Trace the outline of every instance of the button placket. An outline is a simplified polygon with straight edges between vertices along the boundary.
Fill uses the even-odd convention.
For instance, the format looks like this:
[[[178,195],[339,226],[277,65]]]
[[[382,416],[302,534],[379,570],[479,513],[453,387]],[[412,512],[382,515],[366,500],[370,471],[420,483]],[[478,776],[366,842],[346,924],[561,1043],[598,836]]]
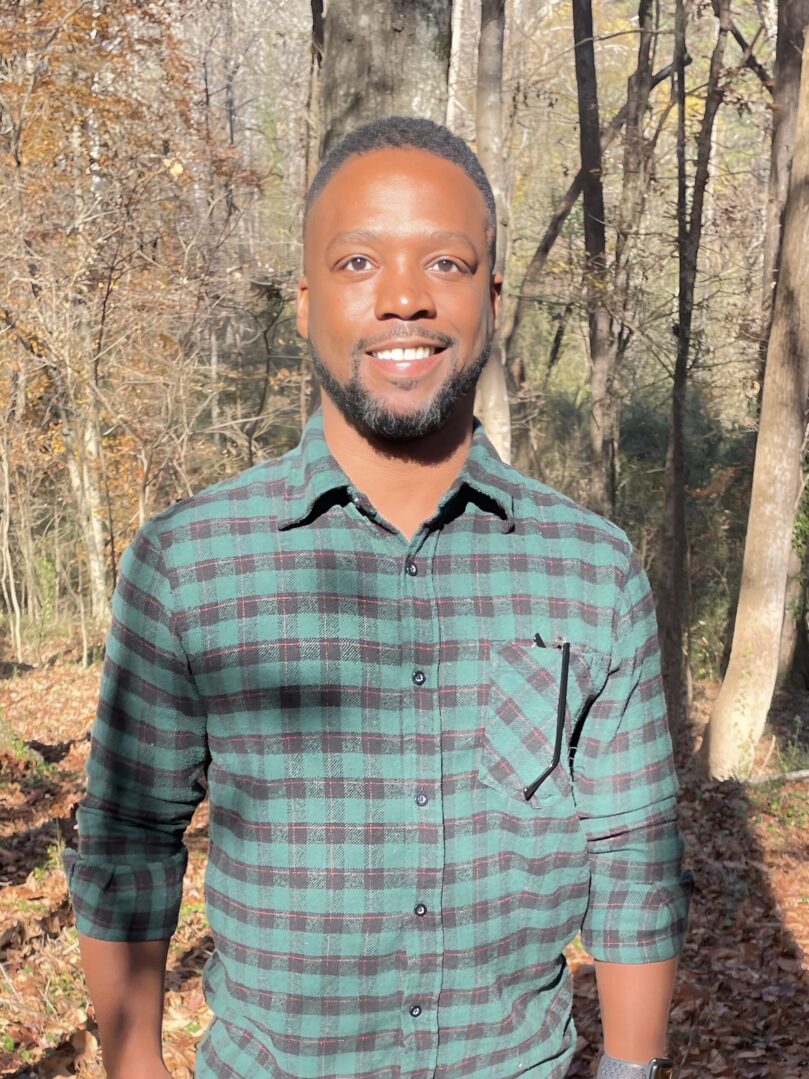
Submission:
[[[410,916],[418,920],[418,932],[411,934],[407,949],[407,971],[403,979],[403,1002],[410,1017],[419,1023],[405,1035],[401,1060],[403,1071],[432,1073],[437,1063],[438,1042],[437,1013],[432,1004],[440,996],[442,976],[441,948],[442,944],[440,897],[436,882],[440,880],[443,863],[441,785],[441,724],[437,709],[437,681],[441,634],[435,599],[435,584],[431,571],[437,539],[436,531],[422,530],[417,547],[408,552],[400,566],[404,606],[412,630],[406,635],[402,658],[414,665],[402,675],[410,677],[411,689],[403,698],[404,707],[409,707],[407,737],[418,743],[418,771],[410,777],[414,782],[411,792],[415,805],[413,827],[409,832],[414,852]]]

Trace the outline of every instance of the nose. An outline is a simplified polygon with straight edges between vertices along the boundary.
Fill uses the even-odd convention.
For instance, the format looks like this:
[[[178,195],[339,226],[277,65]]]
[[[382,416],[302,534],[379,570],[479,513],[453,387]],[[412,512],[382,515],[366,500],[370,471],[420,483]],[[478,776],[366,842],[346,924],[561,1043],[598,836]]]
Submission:
[[[411,321],[421,318],[433,318],[436,314],[435,302],[429,286],[429,281],[419,269],[400,267],[395,268],[391,267],[379,274],[375,303],[375,315],[378,320],[393,319]]]

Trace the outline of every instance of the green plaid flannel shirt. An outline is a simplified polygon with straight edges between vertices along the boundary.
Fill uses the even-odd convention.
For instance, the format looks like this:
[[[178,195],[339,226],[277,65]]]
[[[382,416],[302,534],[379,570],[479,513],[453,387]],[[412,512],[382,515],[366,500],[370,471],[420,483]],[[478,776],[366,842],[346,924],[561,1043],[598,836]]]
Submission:
[[[206,995],[215,1017],[197,1053],[198,1077],[377,1079],[506,1079],[528,1070],[539,1079],[564,1075],[574,1050],[570,978],[561,952],[579,931],[595,958],[631,964],[668,959],[681,949],[691,880],[681,872],[672,759],[661,690],[654,610],[644,574],[623,532],[502,463],[478,426],[462,474],[411,541],[381,519],[330,456],[317,415],[295,450],[171,507],[142,529],[122,560],[79,826],[78,851],[65,856],[79,931],[112,941],[167,938],[176,927],[186,856],[182,835],[207,786],[211,816],[205,900],[216,950],[205,970]],[[570,645],[561,760],[553,764],[564,642]],[[523,789],[551,769],[529,801]]]

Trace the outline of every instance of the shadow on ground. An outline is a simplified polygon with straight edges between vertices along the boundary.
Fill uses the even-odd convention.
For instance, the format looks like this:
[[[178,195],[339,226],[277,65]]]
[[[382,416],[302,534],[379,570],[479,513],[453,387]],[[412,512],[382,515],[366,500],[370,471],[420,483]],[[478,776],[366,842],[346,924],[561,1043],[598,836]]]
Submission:
[[[692,869],[696,880],[687,939],[674,995],[670,1027],[670,1049],[683,1079],[719,1076],[740,1079],[803,1079],[809,1076],[809,982],[807,975],[807,939],[796,940],[809,915],[809,784],[775,782],[764,786],[704,781],[693,770],[693,754],[686,753],[681,776],[680,814],[686,841],[686,865]],[[575,981],[574,1018],[587,1045],[581,1046],[568,1076],[592,1076],[599,1050],[600,1032],[594,973],[586,968]],[[809,711],[809,699],[792,695],[787,711],[789,724]],[[771,717],[772,731],[784,745],[784,701],[777,701]],[[809,733],[809,725],[801,721],[797,730]],[[760,837],[766,833],[766,851]]]

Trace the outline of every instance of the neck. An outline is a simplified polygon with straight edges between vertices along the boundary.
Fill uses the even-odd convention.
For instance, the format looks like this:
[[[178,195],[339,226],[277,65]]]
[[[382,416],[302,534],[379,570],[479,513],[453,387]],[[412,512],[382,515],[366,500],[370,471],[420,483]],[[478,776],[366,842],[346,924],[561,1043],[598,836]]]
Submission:
[[[450,487],[462,468],[471,444],[474,393],[460,402],[447,424],[438,431],[421,439],[404,442],[382,439],[351,424],[324,393],[322,400],[324,434],[330,451],[355,486],[364,493],[382,516],[410,539],[422,523],[433,515],[441,498]]]

